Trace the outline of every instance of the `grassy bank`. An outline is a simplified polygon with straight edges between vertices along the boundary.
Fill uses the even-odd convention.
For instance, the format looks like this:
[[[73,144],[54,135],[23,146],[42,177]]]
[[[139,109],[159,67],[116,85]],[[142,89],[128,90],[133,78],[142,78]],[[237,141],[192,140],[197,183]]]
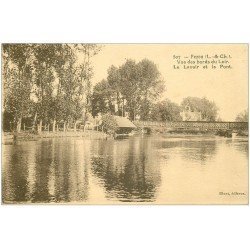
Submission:
[[[84,132],[82,131],[75,131],[77,132],[72,131],[62,132],[64,131],[53,132],[49,132],[45,131],[40,133],[36,133],[26,132],[28,131],[17,133],[3,132],[2,135],[2,140],[4,141],[15,140],[19,141],[22,140],[37,140],[43,138],[53,138],[72,137],[78,137],[94,139],[107,139],[108,135],[102,132],[96,131],[90,131],[88,130]]]

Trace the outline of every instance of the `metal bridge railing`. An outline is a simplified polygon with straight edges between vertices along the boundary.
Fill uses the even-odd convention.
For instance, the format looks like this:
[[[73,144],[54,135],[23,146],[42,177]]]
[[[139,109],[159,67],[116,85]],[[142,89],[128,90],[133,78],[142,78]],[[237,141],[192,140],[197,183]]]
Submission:
[[[167,122],[147,121],[135,121],[134,124],[138,127],[164,127],[168,128],[193,129],[209,129],[218,130],[222,129],[225,130],[240,129],[248,129],[248,122],[218,122],[198,121],[179,121]]]

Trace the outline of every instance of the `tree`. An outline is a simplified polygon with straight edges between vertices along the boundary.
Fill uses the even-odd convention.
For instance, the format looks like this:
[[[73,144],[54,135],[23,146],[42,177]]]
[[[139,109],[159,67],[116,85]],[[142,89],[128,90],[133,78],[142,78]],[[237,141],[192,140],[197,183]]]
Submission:
[[[56,122],[63,120],[66,122],[69,120],[75,121],[81,117],[83,113],[90,110],[92,86],[91,81],[93,74],[93,69],[91,65],[91,58],[99,52],[100,46],[93,44],[5,44],[3,47],[3,74],[4,96],[4,117],[6,126],[6,118],[15,128],[19,132],[21,128],[22,117],[34,116],[33,129],[39,120],[38,130],[42,131],[42,124],[48,125],[53,121],[53,131],[55,131]]]
[[[113,116],[109,114],[106,114],[102,116],[102,122],[104,130],[109,134],[114,134],[118,127],[118,126]]]
[[[115,106],[113,105],[114,101],[114,91],[107,81],[106,80],[102,80],[102,81],[96,84],[93,90],[92,101],[92,115],[95,116],[99,114],[97,113],[104,113],[102,114],[108,113],[115,114]]]
[[[43,121],[49,122],[50,109],[53,103],[53,83],[55,79],[54,72],[54,67],[57,62],[58,56],[57,58],[57,53],[61,46],[62,45],[42,44],[38,44],[34,46],[34,55],[35,59],[34,63],[35,67],[35,78],[37,103],[36,108],[37,106],[35,117],[36,119],[37,115],[40,122],[38,130],[40,132],[42,131],[42,127]],[[36,123],[36,121],[33,122]]]
[[[30,106],[31,102],[30,97],[31,92],[33,83],[32,78],[32,46],[27,44],[3,44],[3,64],[4,62],[3,70],[4,100],[3,106],[5,113],[7,113],[14,127],[13,129],[20,133],[23,116],[29,115]]]
[[[108,94],[110,95],[109,102],[111,109],[114,109],[110,112],[112,113],[116,113],[118,115],[124,116],[124,113],[125,99],[123,95],[121,83],[121,76],[120,72],[118,68],[112,65],[108,70],[108,75],[107,79],[108,87]]]
[[[244,111],[240,113],[236,116],[235,121],[240,122],[248,122],[248,112],[249,111],[245,110]]]
[[[151,114],[151,120],[162,121],[181,121],[181,117],[180,115],[181,109],[179,105],[167,99],[165,101],[159,102],[153,106]]]
[[[126,100],[126,110],[130,115],[130,119],[134,120],[137,113],[138,113],[140,105],[140,96],[139,75],[138,66],[134,60],[128,60],[119,68],[120,80],[119,84],[120,88],[121,94]]]
[[[109,100],[107,100],[107,91],[103,89],[103,94],[99,83],[97,88],[94,91],[93,95],[99,98],[99,104],[101,99],[103,103],[112,103],[112,105],[107,105],[105,106],[110,109],[111,114],[114,111],[110,108],[114,105],[116,114],[124,116],[125,112],[129,112],[130,119],[135,119],[136,115],[140,115],[142,119],[148,119],[149,117],[151,102],[155,102],[159,98],[161,94],[164,90],[164,85],[157,67],[153,62],[148,60],[149,59],[144,59],[138,63],[133,60],[129,59],[122,65],[118,68],[112,65],[108,71],[108,76],[105,84],[108,88],[108,93],[110,96]],[[92,110],[95,110],[94,113],[104,111],[97,107],[98,102],[93,102]]]
[[[216,121],[217,116],[218,112],[218,108],[214,102],[213,101],[209,101],[206,97],[201,98],[195,97],[187,97],[185,98],[184,98],[181,104],[181,105],[183,109],[187,106],[189,106],[191,110],[192,111],[201,112],[201,114],[202,120],[209,121]]]
[[[74,61],[71,61],[68,66],[64,71],[63,83],[62,86],[63,98],[61,99],[62,105],[61,114],[64,121],[64,130],[65,128],[66,123],[74,123],[74,128],[76,131],[76,124],[78,120],[82,118],[84,105],[83,98],[83,87],[82,83],[80,79],[80,68],[76,66]]]
[[[91,80],[93,76],[93,68],[91,64],[91,58],[96,55],[98,54],[101,49],[101,45],[91,44],[74,44],[73,46],[80,55],[81,58],[83,58],[82,62],[80,66],[81,71],[80,76],[83,87],[85,100],[84,103],[84,110],[85,110],[84,114],[86,117],[87,113],[91,112],[92,104],[91,106],[92,92],[92,85]]]

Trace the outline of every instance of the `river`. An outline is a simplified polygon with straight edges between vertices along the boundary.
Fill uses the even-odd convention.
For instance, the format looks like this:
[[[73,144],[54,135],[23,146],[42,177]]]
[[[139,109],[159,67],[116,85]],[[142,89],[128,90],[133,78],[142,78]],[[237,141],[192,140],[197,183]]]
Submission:
[[[246,204],[248,200],[248,142],[246,138],[232,140],[219,137],[206,137],[194,136],[168,137],[154,135],[156,136],[137,136],[121,140],[100,140],[76,138],[65,138],[43,139],[36,141],[20,141],[3,145],[2,150],[2,199],[4,203],[54,203],[99,204],[123,204],[127,202],[132,203],[149,204]]]

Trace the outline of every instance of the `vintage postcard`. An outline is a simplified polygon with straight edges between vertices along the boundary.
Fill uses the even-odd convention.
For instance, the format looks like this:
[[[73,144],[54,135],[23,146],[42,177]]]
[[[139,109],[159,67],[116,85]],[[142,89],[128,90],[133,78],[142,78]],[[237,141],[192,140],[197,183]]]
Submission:
[[[2,68],[2,162],[1,171],[3,204],[243,204],[248,204],[248,44],[1,44]]]

